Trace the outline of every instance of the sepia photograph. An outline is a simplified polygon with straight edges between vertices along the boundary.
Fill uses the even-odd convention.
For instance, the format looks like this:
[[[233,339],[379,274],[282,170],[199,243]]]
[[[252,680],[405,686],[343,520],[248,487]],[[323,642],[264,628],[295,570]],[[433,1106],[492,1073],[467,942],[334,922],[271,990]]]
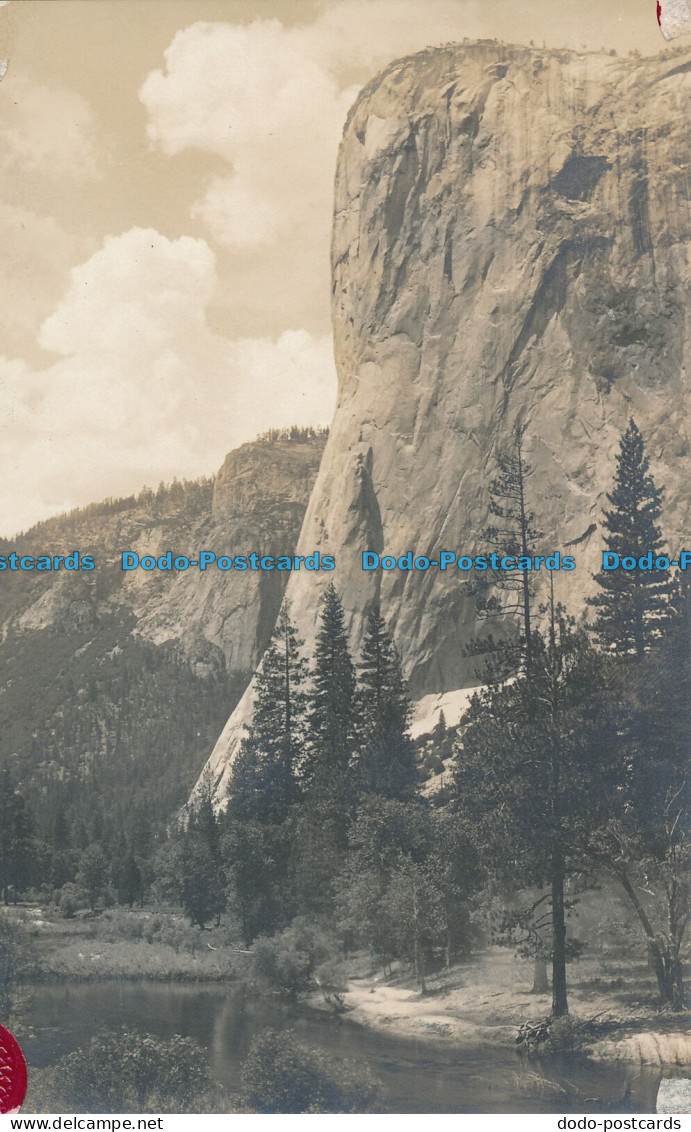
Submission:
[[[659,1129],[691,1110],[690,952],[691,540],[689,373],[691,354],[691,7],[681,0],[129,0],[5,0],[0,4],[1,280],[0,388],[0,1112],[29,1114],[554,1114],[566,1129],[573,1114],[654,1115]]]

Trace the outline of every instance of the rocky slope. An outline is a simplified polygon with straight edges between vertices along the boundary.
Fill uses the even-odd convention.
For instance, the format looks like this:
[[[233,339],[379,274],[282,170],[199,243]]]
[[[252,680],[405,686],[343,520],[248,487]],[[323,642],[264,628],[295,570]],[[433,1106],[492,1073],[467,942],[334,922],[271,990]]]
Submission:
[[[369,603],[378,598],[399,647],[414,696],[466,686],[473,677],[462,647],[479,632],[473,602],[454,572],[362,573],[361,552],[368,549],[393,554],[479,553],[488,516],[488,487],[516,422],[524,426],[526,454],[534,469],[527,490],[545,537],[541,551],[567,550],[577,558],[577,571],[556,576],[556,596],[578,613],[601,551],[601,517],[621,434],[632,415],[645,437],[657,482],[666,487],[664,525],[672,549],[688,534],[689,201],[689,131],[691,61],[688,48],[653,59],[551,51],[483,42],[437,48],[393,64],[362,91],[346,123],[337,169],[332,253],[335,348],[339,377],[338,406],[297,552],[328,551],[337,559],[335,582],[343,598],[356,647]],[[288,592],[302,637],[312,640],[321,588],[334,576],[294,575]],[[225,728],[210,762],[221,790],[251,703],[251,688]]]
[[[96,564],[94,572],[3,573],[0,591],[0,623],[4,637],[50,629],[61,631],[97,629],[101,622],[114,614],[132,618],[135,635],[156,645],[175,641],[186,658],[203,665],[212,656],[234,676],[246,679],[253,670],[268,641],[288,577],[287,573],[225,572],[215,569],[165,572],[121,569],[122,551],[158,557],[169,551],[195,559],[202,549],[229,556],[251,552],[293,554],[327,436],[296,431],[294,436],[276,435],[245,444],[229,454],[214,481],[172,486],[157,493],[145,492],[135,499],[108,502],[38,525],[15,541],[4,540],[0,553],[45,554],[92,553]]]
[[[0,555],[93,555],[96,568],[90,572],[1,572],[0,583],[0,767],[8,761],[30,804],[42,837],[49,837],[57,812],[62,812],[72,829],[100,842],[114,828],[141,840],[141,829],[160,833],[171,813],[182,804],[268,641],[288,575],[238,571],[122,572],[122,551],[159,556],[169,551],[195,560],[202,549],[226,555],[293,552],[326,437],[294,429],[250,443],[229,454],[215,480],[172,485],[125,500],[110,500],[40,524],[15,540],[1,542]]]

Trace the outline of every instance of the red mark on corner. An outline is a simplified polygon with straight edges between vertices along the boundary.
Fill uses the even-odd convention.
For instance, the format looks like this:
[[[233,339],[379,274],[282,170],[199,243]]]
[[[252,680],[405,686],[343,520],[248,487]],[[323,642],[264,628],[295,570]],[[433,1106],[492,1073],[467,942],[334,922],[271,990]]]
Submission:
[[[0,1024],[0,1114],[14,1113],[18,1112],[25,1098],[27,1087],[27,1069],[25,1060],[20,1047],[13,1035],[4,1027]]]
[[[658,25],[661,26],[661,18],[662,10],[660,0],[657,0],[657,17]]]

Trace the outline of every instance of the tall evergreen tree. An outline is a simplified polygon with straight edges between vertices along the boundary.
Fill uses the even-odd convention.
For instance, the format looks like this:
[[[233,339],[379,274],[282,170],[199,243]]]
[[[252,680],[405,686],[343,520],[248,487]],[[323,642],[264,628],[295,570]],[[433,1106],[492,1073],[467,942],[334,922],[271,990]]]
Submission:
[[[369,615],[358,674],[362,740],[358,764],[359,787],[367,792],[402,800],[410,798],[415,790],[417,775],[413,744],[408,731],[412,708],[406,692],[398,654],[387,632],[378,608],[374,608]]]
[[[294,898],[301,911],[326,912],[332,907],[332,882],[341,867],[347,846],[347,830],[356,802],[354,763],[358,743],[357,704],[355,673],[349,650],[342,605],[334,586],[330,585],[324,595],[315,649],[308,720],[306,759],[301,770],[302,800],[297,813],[290,865]]]
[[[487,689],[475,696],[464,724],[456,775],[457,809],[472,832],[486,870],[500,884],[547,887],[550,912],[554,1017],[568,1013],[566,976],[567,946],[565,886],[568,879],[583,870],[590,833],[608,820],[619,779],[616,718],[607,691],[607,667],[570,620],[559,614],[554,631],[546,641],[537,631],[533,636],[533,662],[530,676],[523,674],[512,683]]]
[[[691,785],[688,772],[689,736],[691,732],[691,586],[682,574],[673,587],[670,619],[661,638],[634,668],[620,664],[618,698],[625,710],[619,735],[625,770],[608,823],[595,842],[594,851],[606,868],[620,882],[638,918],[655,971],[661,1003],[679,1011],[685,1007],[682,968],[685,935],[691,916],[691,879],[688,866],[691,847]]]
[[[308,717],[308,746],[309,756],[306,768],[308,780],[323,776],[343,776],[347,775],[357,742],[356,697],[355,672],[349,649],[342,604],[334,587],[331,583],[325,593],[321,609],[320,624],[315,647],[311,699]]]
[[[87,896],[91,912],[95,912],[98,901],[103,895],[108,885],[109,876],[108,861],[100,845],[92,842],[81,854],[77,883],[83,888]]]
[[[131,909],[136,899],[143,900],[143,880],[141,872],[133,853],[129,851],[124,859],[118,889],[118,895],[120,902],[128,904]]]
[[[295,809],[300,791],[298,776],[305,745],[307,697],[306,693],[307,663],[286,605],[281,612],[257,677],[256,695],[251,725],[233,765],[228,794],[223,844],[230,906],[239,917],[244,941],[248,944],[258,933],[273,931],[286,920],[285,912],[290,841]]]
[[[184,911],[189,916],[192,925],[197,924],[203,930],[209,920],[215,917],[218,921],[225,906],[225,890],[219,874],[218,862],[210,849],[207,841],[198,829],[191,828],[183,836],[180,842],[178,861],[178,891]]]
[[[527,498],[527,482],[533,470],[524,457],[524,428],[516,424],[511,447],[498,453],[496,474],[489,487],[491,520],[483,533],[483,545],[498,555],[512,557],[516,562],[515,570],[489,570],[469,586],[469,591],[475,598],[478,616],[483,619],[493,619],[511,614],[518,616],[521,626],[521,637],[510,649],[506,642],[497,647],[492,638],[478,641],[472,650],[481,653],[497,652],[503,662],[498,676],[505,675],[504,668],[515,671],[523,665],[529,669],[532,655],[534,589],[532,559],[541,536]]]
[[[665,573],[654,569],[655,559],[662,553],[663,543],[659,524],[662,491],[657,488],[651,475],[642,435],[632,418],[622,438],[617,460],[613,492],[607,496],[612,508],[604,512],[605,542],[606,550],[619,556],[619,561],[629,557],[635,560],[637,566],[632,570],[620,568],[600,571],[595,578],[602,591],[588,601],[597,612],[594,627],[599,639],[606,648],[617,653],[641,658],[654,640],[658,638],[667,615],[669,584]],[[647,559],[648,567],[644,569],[637,564],[640,558]]]
[[[200,909],[204,907],[216,915],[218,924],[226,903],[225,882],[221,850],[219,823],[214,806],[214,785],[212,775],[208,766],[202,775],[189,819],[186,835],[183,839],[183,850],[182,859],[185,868],[189,868],[187,887],[183,887],[183,904],[193,921],[197,920],[203,929],[204,924],[199,916]],[[199,897],[194,895],[194,884],[198,882],[203,886]]]
[[[307,663],[301,652],[302,644],[290,619],[288,607],[284,606],[280,613],[269,645],[264,655],[256,682],[256,694],[251,725],[231,777],[229,792],[229,805],[232,816],[279,822],[285,818],[298,795],[298,766],[304,750],[306,727],[306,695]]]

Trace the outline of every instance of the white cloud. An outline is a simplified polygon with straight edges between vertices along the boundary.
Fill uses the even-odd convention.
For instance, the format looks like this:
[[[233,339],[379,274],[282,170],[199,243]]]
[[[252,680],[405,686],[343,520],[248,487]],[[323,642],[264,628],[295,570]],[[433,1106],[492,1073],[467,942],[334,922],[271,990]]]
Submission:
[[[72,195],[100,180],[108,150],[98,138],[96,124],[88,103],[81,95],[60,86],[44,86],[11,69],[0,86],[0,171],[3,175],[0,191],[0,245],[2,249],[0,284],[3,301],[0,322],[5,351],[30,349],[39,326],[64,290],[71,265],[93,248],[86,233],[73,224],[68,231],[54,214],[66,215]]]
[[[35,173],[47,179],[92,180],[99,178],[101,153],[97,140],[96,126],[89,104],[79,93],[60,87],[43,85],[11,72],[0,86],[2,113],[0,125],[0,167],[5,171],[19,170],[24,181],[28,174]]]
[[[30,209],[4,203],[0,209],[0,245],[4,251],[0,260],[0,292],[4,299],[1,316],[3,335],[35,330],[55,304],[55,297],[63,291],[69,275],[69,263],[74,261],[77,250],[84,241],[68,235],[52,217],[38,215]]]
[[[4,529],[9,533],[48,514],[110,495],[124,494],[175,475],[191,477],[213,471],[229,449],[268,427],[329,421],[335,394],[334,368],[329,337],[316,338],[300,330],[284,332],[277,340],[259,339],[232,342],[209,331],[205,310],[216,283],[214,254],[204,241],[187,237],[169,241],[154,230],[134,229],[117,238],[108,238],[99,252],[73,271],[67,295],[41,328],[40,343],[60,356],[48,369],[32,370],[25,363],[0,359],[0,399],[4,408],[0,425],[0,492]]]
[[[391,59],[429,44],[459,38],[463,33],[460,15],[476,8],[453,0],[428,0],[422,20],[419,0],[351,0],[324,8],[313,24],[285,27],[277,20],[257,20],[246,26],[223,23],[197,23],[177,33],[165,54],[165,69],[150,73],[139,94],[149,113],[149,138],[171,155],[194,147],[223,159],[230,166],[228,174],[214,177],[193,208],[194,215],[206,221],[213,236],[230,247],[263,249],[300,232],[301,248],[294,249],[312,263],[315,245],[328,243],[331,215],[332,190],[337,148],[346,114],[362,81]]]
[[[149,136],[171,154],[193,146],[225,159],[231,170],[227,175],[215,177],[193,211],[208,223],[215,237],[235,248],[270,245],[308,220],[317,227],[318,239],[328,238],[329,209],[323,206],[330,198],[339,132],[356,90],[342,91],[316,47],[310,29],[285,29],[278,20],[257,20],[248,26],[198,23],[177,34],[166,52],[166,71],[149,74],[140,94],[150,114]]]

